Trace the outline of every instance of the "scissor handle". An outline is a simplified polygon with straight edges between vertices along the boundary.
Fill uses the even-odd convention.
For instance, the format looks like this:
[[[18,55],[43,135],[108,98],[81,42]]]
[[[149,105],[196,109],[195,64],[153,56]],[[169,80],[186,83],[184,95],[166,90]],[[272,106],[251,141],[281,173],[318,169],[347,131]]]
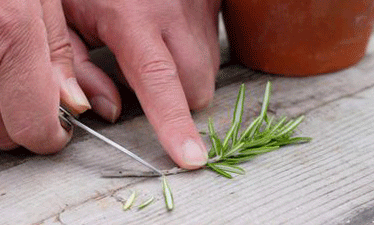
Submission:
[[[73,124],[70,122],[69,117],[73,117],[72,116],[67,110],[60,106],[59,109],[59,117],[61,125],[66,131],[70,132],[72,130]]]

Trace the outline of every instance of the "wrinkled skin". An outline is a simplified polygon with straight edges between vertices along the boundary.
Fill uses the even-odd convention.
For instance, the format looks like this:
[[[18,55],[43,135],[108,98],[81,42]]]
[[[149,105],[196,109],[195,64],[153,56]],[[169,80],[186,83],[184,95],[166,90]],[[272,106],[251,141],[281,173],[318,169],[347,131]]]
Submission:
[[[72,46],[74,71],[80,85],[90,102],[94,110],[109,121],[113,121],[118,118],[121,108],[121,104],[118,93],[110,79],[89,61],[88,52],[80,37],[91,46],[107,45],[115,55],[124,77],[137,96],[147,117],[154,128],[162,145],[176,163],[182,167],[192,169],[197,168],[206,163],[206,149],[191,118],[190,110],[197,110],[207,106],[213,97],[214,89],[214,81],[219,65],[219,50],[217,34],[217,21],[220,2],[212,0],[161,0],[157,1],[147,0],[143,1],[131,0],[63,0],[62,3],[68,23],[74,31],[70,30],[70,43],[63,46]],[[68,99],[61,82],[53,81],[55,86],[48,87],[53,100],[45,101],[46,96],[40,99],[37,112],[41,115],[46,115],[46,109],[53,105],[54,109],[58,106],[58,96],[72,108],[77,108],[78,113],[84,110],[85,104],[75,104],[64,99]],[[0,108],[6,129],[13,124],[4,121],[16,121],[20,118],[8,118],[3,116],[4,98],[0,97]],[[62,71],[63,80],[74,75],[65,75],[64,69],[52,70],[42,76],[53,80],[55,71]],[[28,146],[16,139],[7,131],[10,143]],[[34,123],[46,124],[50,121],[33,119]],[[55,149],[62,147],[65,142],[61,142]],[[16,110],[12,107],[6,107],[9,111]],[[34,83],[42,79],[38,76]],[[45,94],[45,86],[40,92]],[[58,89],[59,82],[61,91],[53,91]],[[33,150],[38,151],[38,148],[29,148]],[[36,141],[36,147],[41,144]],[[43,98],[43,105],[39,104]],[[3,85],[0,90],[2,95]],[[4,67],[2,61],[0,67]],[[56,127],[57,121],[53,121]],[[50,117],[55,118],[55,114]]]
[[[12,149],[20,145],[38,153],[53,153],[64,147],[71,136],[62,128],[58,119],[58,107],[61,100],[77,113],[83,112],[90,107],[82,91],[79,87],[74,77],[73,66],[73,55],[70,40],[60,0],[31,0],[25,1],[3,0],[0,6],[0,138],[0,149],[5,150]]]

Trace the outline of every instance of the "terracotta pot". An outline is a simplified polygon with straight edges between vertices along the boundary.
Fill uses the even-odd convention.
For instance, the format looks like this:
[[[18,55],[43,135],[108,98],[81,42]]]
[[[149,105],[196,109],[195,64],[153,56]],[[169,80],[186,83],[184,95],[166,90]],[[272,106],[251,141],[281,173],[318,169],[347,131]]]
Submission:
[[[374,0],[226,0],[223,4],[223,13],[230,45],[233,52],[241,62],[253,69],[275,74],[280,74],[294,76],[304,76],[336,71],[347,67],[359,61],[364,55],[373,25],[374,13]]]

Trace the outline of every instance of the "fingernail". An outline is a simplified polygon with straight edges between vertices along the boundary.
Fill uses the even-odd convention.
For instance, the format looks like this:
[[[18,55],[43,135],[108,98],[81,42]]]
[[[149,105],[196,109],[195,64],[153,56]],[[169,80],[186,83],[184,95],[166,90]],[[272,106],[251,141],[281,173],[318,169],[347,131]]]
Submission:
[[[77,82],[76,78],[67,78],[69,79],[65,80],[65,85],[63,85],[63,86],[71,99],[75,104],[81,108],[82,112],[86,110],[91,108],[90,104],[88,100],[80,87]]]
[[[190,166],[194,166],[199,167],[205,165],[207,161],[208,157],[207,152],[204,150],[203,150],[201,146],[194,141],[193,140],[189,140],[184,143],[182,148],[183,152],[183,158],[185,163]]]
[[[115,122],[119,115],[120,114],[119,109],[118,107],[106,98],[102,96],[96,96],[90,99],[90,101],[92,106],[97,112],[100,115],[105,119],[113,123]]]

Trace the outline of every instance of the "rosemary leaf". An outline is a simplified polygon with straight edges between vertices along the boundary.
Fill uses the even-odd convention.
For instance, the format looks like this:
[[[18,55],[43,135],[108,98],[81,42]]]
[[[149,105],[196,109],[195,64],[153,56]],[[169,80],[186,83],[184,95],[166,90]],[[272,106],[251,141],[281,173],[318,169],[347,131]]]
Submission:
[[[242,116],[244,108],[245,92],[245,86],[243,83],[240,87],[239,93],[238,94],[237,99],[234,110],[233,118],[232,123],[239,123],[239,125],[242,121]]]
[[[230,164],[224,163],[212,163],[215,167],[222,170],[226,172],[235,173],[240,175],[244,175],[245,174],[245,170],[242,168],[238,166],[235,166]]]
[[[268,81],[266,86],[265,93],[263,99],[262,107],[261,110],[260,115],[259,117],[263,119],[267,122],[268,122],[267,114],[268,104],[269,106],[270,97],[271,93],[272,85],[270,81]]]
[[[243,148],[244,144],[245,143],[240,143],[238,144],[226,152],[224,153],[224,157],[228,157],[235,154],[237,152]]]
[[[243,140],[245,139],[249,139],[254,136],[253,135],[255,131],[261,123],[262,122],[260,117],[257,117],[247,128],[242,134],[239,140],[239,142],[245,141]]]
[[[280,148],[280,146],[262,146],[264,147],[253,148],[245,149],[239,152],[239,156],[256,155],[265,153],[270,152],[276,150]]]
[[[279,128],[286,122],[287,118],[286,116],[283,116],[274,127],[271,128],[271,130],[270,134],[272,134],[277,131],[278,131]]]
[[[274,120],[274,116],[271,116],[268,122],[267,123],[266,127],[263,132],[267,134],[270,133],[272,124]]]
[[[209,136],[211,140],[212,144],[212,147],[208,154],[209,157],[213,157],[217,155],[217,149],[216,149],[214,144],[213,143],[213,136],[215,136],[216,135],[214,127],[213,119],[211,118],[209,118],[208,121],[208,128]]]
[[[221,158],[223,154],[223,149],[220,139],[216,136],[212,136],[211,139],[212,145],[215,150],[217,156]]]
[[[208,127],[209,135],[212,136],[216,134],[214,126],[213,120],[214,119],[210,118],[208,120]]]
[[[281,130],[277,136],[281,136],[288,133],[292,131],[303,121],[305,117],[303,116],[298,117],[296,120],[295,120],[291,122],[291,123],[287,125]]]
[[[266,136],[258,139],[257,139],[249,141],[244,144],[243,148],[251,148],[261,146],[263,146],[269,143],[272,139],[272,137]]]
[[[267,145],[265,146],[280,146],[296,144],[306,143],[312,140],[312,138],[308,137],[292,137],[284,140],[276,140],[271,142]]]
[[[123,210],[127,210],[130,209],[134,202],[136,197],[136,191],[133,191],[129,198],[127,199],[123,207]]]
[[[232,144],[235,145],[237,141],[237,138],[240,127],[240,125],[242,121],[242,117],[244,108],[245,92],[245,86],[243,83],[240,87],[240,88],[237,99],[234,109],[232,124],[238,124],[233,132],[232,140]]]
[[[213,163],[207,163],[206,166],[210,168],[210,169],[223,176],[227,178],[231,178],[230,179],[232,178],[232,175],[219,168]]]
[[[217,156],[221,157],[223,151],[221,142],[218,136],[215,131],[213,123],[213,120],[210,118],[209,117],[208,123],[209,135],[212,145],[212,147],[210,151],[209,152],[208,156],[211,158],[215,156]]]
[[[238,164],[249,161],[249,160],[253,159],[256,155],[252,154],[253,155],[241,156],[231,157],[224,160],[225,163],[230,164]]]
[[[163,176],[163,180],[162,185],[164,198],[165,200],[166,207],[169,211],[173,210],[174,206],[174,202],[172,193],[169,185],[168,184],[165,176]]]
[[[222,144],[223,148],[223,152],[225,152],[227,149],[229,142],[229,141],[233,136],[235,131],[239,125],[239,124],[235,122],[236,123],[233,123],[231,127],[227,133],[224,140]]]
[[[213,147],[209,150],[208,155],[209,156],[207,157],[212,158],[216,156],[216,151],[214,147]]]
[[[151,196],[149,199],[139,205],[138,208],[139,210],[144,208],[149,205],[154,201],[154,196]]]

